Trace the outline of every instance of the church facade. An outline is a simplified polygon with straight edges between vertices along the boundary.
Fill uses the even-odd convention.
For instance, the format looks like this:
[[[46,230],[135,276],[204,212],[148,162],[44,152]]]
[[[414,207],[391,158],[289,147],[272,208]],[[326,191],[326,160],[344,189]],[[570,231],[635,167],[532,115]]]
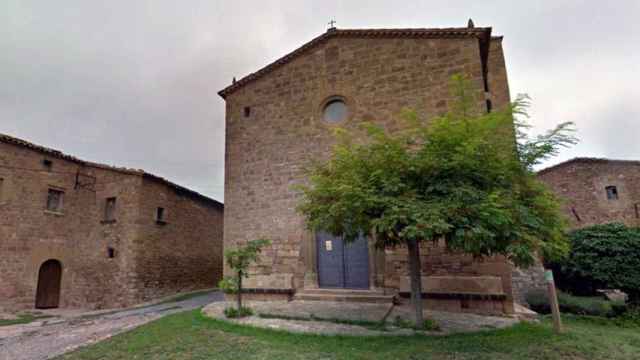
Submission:
[[[300,195],[292,187],[305,181],[303,169],[311,160],[326,157],[333,142],[332,129],[337,126],[352,127],[363,121],[374,122],[391,131],[399,128],[399,119],[404,108],[414,109],[420,117],[427,119],[446,112],[454,100],[449,88],[452,75],[461,73],[471,81],[477,111],[489,111],[509,105],[510,98],[501,37],[492,36],[490,28],[475,27],[426,29],[331,29],[271,64],[233,83],[218,94],[226,100],[226,124],[224,246],[228,249],[257,238],[269,238],[273,244],[263,251],[260,263],[254,266],[246,284],[249,295],[257,299],[323,298],[330,289],[352,294],[406,294],[409,290],[406,248],[379,250],[372,246],[371,239],[365,238],[346,246],[341,239],[307,230],[304,220],[296,210]],[[514,309],[514,282],[511,265],[501,257],[476,260],[465,254],[447,252],[441,245],[426,245],[422,252],[423,289],[427,308],[489,313],[512,313]]]

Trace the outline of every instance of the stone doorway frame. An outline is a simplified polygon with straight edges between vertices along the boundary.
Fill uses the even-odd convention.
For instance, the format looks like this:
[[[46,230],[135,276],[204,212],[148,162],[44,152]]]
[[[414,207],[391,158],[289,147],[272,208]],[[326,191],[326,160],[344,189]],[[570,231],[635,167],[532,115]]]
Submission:
[[[302,287],[304,289],[316,289],[320,288],[318,278],[318,267],[317,240],[315,231],[305,231],[302,241],[301,257],[304,268],[304,277]],[[385,262],[385,251],[375,247],[374,235],[367,236],[369,255],[369,291],[384,291]]]

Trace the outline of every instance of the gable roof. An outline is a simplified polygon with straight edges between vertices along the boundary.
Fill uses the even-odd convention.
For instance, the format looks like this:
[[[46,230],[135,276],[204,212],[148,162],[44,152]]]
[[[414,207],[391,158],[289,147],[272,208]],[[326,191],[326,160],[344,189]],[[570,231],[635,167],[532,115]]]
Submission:
[[[77,163],[83,166],[87,166],[126,174],[139,176],[160,183],[169,187],[177,192],[205,202],[210,205],[223,207],[222,203],[214,199],[210,198],[195,191],[181,186],[159,176],[147,172],[141,169],[134,169],[114,166],[86,161],[80,159],[71,155],[66,154],[58,150],[35,144],[28,141],[4,134],[0,133],[0,142],[6,143],[36,151],[48,156],[65,160]]]
[[[485,44],[486,50],[491,39],[491,27],[465,27],[463,28],[417,28],[395,29],[341,29],[331,28],[324,33],[291,52],[271,63],[259,70],[244,77],[218,92],[221,97],[224,98],[236,90],[251,82],[260,78],[289,62],[331,38],[339,37],[362,38],[476,38]]]
[[[548,167],[540,170],[536,173],[539,175],[551,172],[558,169],[569,165],[578,163],[583,164],[591,164],[595,163],[608,164],[612,163],[624,165],[631,165],[640,166],[640,161],[636,160],[606,159],[608,158],[582,157],[577,157],[568,160]]]

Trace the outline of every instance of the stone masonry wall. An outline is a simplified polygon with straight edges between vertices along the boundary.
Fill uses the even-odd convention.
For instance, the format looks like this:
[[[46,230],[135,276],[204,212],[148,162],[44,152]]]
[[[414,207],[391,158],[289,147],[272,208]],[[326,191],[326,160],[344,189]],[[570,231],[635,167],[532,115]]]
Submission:
[[[119,209],[124,220],[133,212],[132,204],[137,203],[136,179],[120,174],[111,174],[102,178],[104,170],[93,168],[84,168],[77,163],[47,156],[25,148],[0,142],[0,176],[3,180],[0,206],[0,306],[7,309],[32,308],[34,304],[40,264],[49,259],[56,259],[61,262],[63,268],[60,303],[61,307],[84,307],[99,308],[127,302],[128,264],[125,256],[109,259],[107,255],[107,246],[114,246],[125,253],[127,248],[128,231],[125,220],[107,229],[100,224],[103,214],[101,203],[104,197],[119,195]],[[46,211],[47,196],[49,187],[64,191],[63,208],[60,213]],[[90,186],[76,188],[76,175],[78,171],[88,176],[81,179],[90,182],[90,176],[100,177],[102,181]],[[43,163],[44,158],[52,160],[52,166],[48,170]]]
[[[400,128],[400,112],[407,107],[416,110],[419,116],[427,119],[446,111],[453,100],[449,86],[452,74],[461,73],[471,79],[478,111],[485,111],[486,106],[479,46],[477,39],[448,39],[332,38],[269,74],[236,90],[226,98],[225,224],[224,239],[225,247],[232,247],[249,240],[267,236],[274,244],[262,254],[262,263],[252,269],[257,274],[289,274],[293,276],[293,288],[302,287],[305,268],[302,245],[308,237],[302,218],[295,211],[299,195],[292,189],[292,185],[305,181],[302,169],[311,159],[325,157],[333,141],[331,133],[333,127],[321,119],[322,103],[335,94],[344,98],[349,109],[349,116],[342,126],[353,127],[362,121],[376,122],[391,132]],[[436,269],[451,274],[477,273],[471,260],[464,256],[447,258],[442,254],[426,256],[425,269]],[[495,100],[499,105],[509,101],[501,48],[490,55],[499,57],[491,62],[489,68],[501,73],[489,78],[490,84],[496,88]],[[406,271],[406,264],[398,259],[404,256],[387,249],[387,281],[394,287],[394,278]],[[510,272],[502,266],[499,275],[510,281]],[[247,106],[250,114],[245,116]]]
[[[577,159],[539,172],[538,178],[549,186],[554,193],[564,202],[563,206],[564,212],[570,223],[572,228],[579,228],[597,224],[603,224],[613,222],[622,222],[629,226],[640,226],[640,162],[597,159]],[[608,200],[605,186],[616,186],[618,193],[618,200]]]
[[[535,291],[547,291],[547,284],[544,275],[544,268],[541,262],[539,262],[525,269],[514,267],[512,275],[513,289],[513,295],[516,302],[528,306],[526,299],[528,293]]]
[[[0,264],[0,311],[34,308],[40,266],[48,259],[57,259],[62,265],[60,307],[90,308],[94,309],[122,307],[176,292],[214,286],[222,274],[222,204],[177,194],[175,189],[161,182],[144,180],[142,175],[60,158],[20,146],[0,141]],[[49,187],[64,191],[62,212],[53,212],[45,210]],[[155,225],[155,206],[164,206],[167,210],[167,225]],[[116,205],[112,221],[105,218],[106,198],[116,197]],[[49,169],[42,163],[47,158],[52,164]],[[108,248],[114,249],[113,257],[109,257]]]
[[[144,301],[184,291],[215,287],[222,276],[222,250],[223,208],[221,204],[214,205],[209,202],[199,201],[157,182],[144,179],[137,221],[137,234],[133,241],[135,250],[133,258],[136,278],[137,301]],[[164,208],[166,223],[156,222],[156,212],[158,207]]]
[[[622,222],[629,226],[640,226],[640,163],[632,161],[620,161],[601,159],[577,159],[540,171],[537,178],[547,184],[550,188],[563,202],[564,213],[570,224],[571,228],[579,228],[599,224],[614,222]],[[514,269],[513,275],[514,287],[514,296],[519,303],[526,304],[526,293],[533,290],[541,290],[546,291],[546,283],[544,279],[544,269],[540,263],[526,270]],[[617,186],[619,200],[608,200],[605,187],[610,185]]]

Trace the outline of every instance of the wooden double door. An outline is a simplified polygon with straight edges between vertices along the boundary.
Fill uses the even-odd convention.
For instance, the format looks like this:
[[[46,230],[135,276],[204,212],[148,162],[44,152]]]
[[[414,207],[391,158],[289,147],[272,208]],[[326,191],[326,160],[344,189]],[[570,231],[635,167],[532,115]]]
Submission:
[[[318,260],[318,280],[320,288],[369,289],[369,251],[367,238],[363,236],[352,242],[346,243],[342,237],[337,237],[320,231],[316,236]]]

